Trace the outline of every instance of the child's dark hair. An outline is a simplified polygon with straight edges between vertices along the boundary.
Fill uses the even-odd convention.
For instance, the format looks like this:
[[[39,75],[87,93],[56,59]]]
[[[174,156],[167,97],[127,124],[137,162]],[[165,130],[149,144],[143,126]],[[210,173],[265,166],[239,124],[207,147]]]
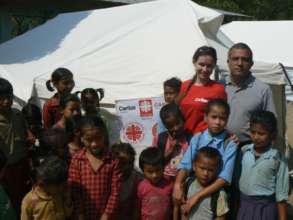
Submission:
[[[101,101],[104,97],[104,89],[100,88],[96,89],[91,88],[87,88],[81,91],[76,91],[78,92],[74,93],[78,95],[80,92],[81,96],[81,100],[82,99],[86,98],[86,95],[90,94],[91,95],[95,97],[95,99],[96,97],[98,101]]]
[[[193,56],[193,62],[196,62],[200,56],[207,56],[205,55],[211,56],[214,60],[216,64],[217,58],[217,54],[216,50],[212,47],[206,46],[201,46],[203,47],[199,47],[195,52]]]
[[[38,183],[47,184],[61,184],[65,182],[66,182],[68,175],[68,167],[67,163],[63,160],[56,156],[48,156],[50,157],[46,157],[36,169],[36,180]]]
[[[7,158],[3,151],[0,149],[0,172],[2,170],[7,163]]]
[[[177,93],[179,93],[181,88],[181,85],[182,83],[180,79],[176,77],[173,77],[169,79],[165,81],[164,80],[163,86],[166,87],[170,87],[176,90]]]
[[[74,102],[80,102],[80,100],[76,94],[66,93],[64,94],[62,94],[60,98],[60,106],[63,110],[65,108],[67,103],[71,101]]]
[[[7,80],[3,78],[0,78],[0,97],[6,96],[10,96],[13,95],[13,88],[11,83]]]
[[[139,166],[142,171],[144,171],[144,166],[145,164],[155,166],[159,166],[163,168],[164,166],[164,157],[162,152],[159,148],[155,147],[149,147],[145,149],[141,152],[139,159]]]
[[[252,113],[250,120],[250,127],[255,124],[261,124],[268,132],[272,134],[275,133],[276,135],[277,131],[277,120],[274,114],[275,113],[273,113],[269,111],[256,111]]]
[[[55,70],[54,71],[51,76],[51,79],[46,81],[46,86],[49,91],[53,92],[54,90],[54,89],[51,84],[52,83],[57,83],[61,80],[68,79],[68,78],[72,78],[73,76],[72,72],[69,70],[65,68],[58,68]]]
[[[108,132],[106,126],[104,122],[100,117],[96,116],[84,116],[80,118],[78,123],[77,126],[80,130],[80,133],[82,137],[84,133],[83,129],[87,127],[95,127],[101,129],[104,135],[104,142],[106,146],[109,146],[109,139]]]
[[[38,156],[42,158],[52,154],[57,155],[61,157],[66,156],[65,153],[65,147],[68,142],[69,139],[68,135],[64,130],[56,128],[51,128],[47,130],[44,130],[40,135],[39,139]]]
[[[169,115],[173,115],[177,118],[180,118],[184,123],[184,117],[181,111],[179,106],[175,103],[169,103],[171,104],[167,104],[162,107],[160,111],[160,117],[164,125],[166,124],[166,119],[171,116]]]
[[[219,151],[216,149],[212,147],[207,146],[207,147],[200,148],[197,153],[194,159],[194,162],[192,163],[196,163],[201,156],[211,159],[216,160],[218,165],[218,172],[222,169],[223,163],[222,157]]]
[[[42,118],[41,109],[37,106],[31,103],[27,103],[22,109],[22,113],[24,116],[26,120],[29,124],[36,124],[34,123],[42,124]]]
[[[227,116],[229,116],[230,112],[230,107],[228,103],[223,99],[213,99],[209,101],[207,106],[206,109],[206,114],[209,114],[212,108],[212,107],[217,106],[224,108],[225,111]]]
[[[131,144],[127,143],[117,143],[113,145],[112,144],[111,150],[112,148],[112,152],[116,155],[120,153],[123,153],[131,157],[130,158],[130,159],[132,163],[133,163],[135,159],[136,153],[134,149]]]

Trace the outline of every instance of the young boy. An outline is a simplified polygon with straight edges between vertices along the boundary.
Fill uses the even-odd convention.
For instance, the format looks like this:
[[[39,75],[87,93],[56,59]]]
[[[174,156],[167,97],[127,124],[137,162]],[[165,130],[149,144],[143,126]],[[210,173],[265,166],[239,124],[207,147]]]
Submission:
[[[46,158],[36,169],[35,175],[36,183],[32,189],[24,198],[22,203],[21,220],[41,220],[45,219],[64,220],[71,216],[72,210],[72,205],[70,197],[68,192],[65,187],[66,182],[68,173],[68,168],[66,162],[60,159],[56,156],[51,156]]]
[[[171,181],[163,177],[164,163],[164,158],[159,148],[150,147],[142,151],[139,158],[139,166],[143,172],[144,178],[138,185],[137,194],[138,204],[135,210],[141,214],[137,214],[137,219],[144,220],[170,220],[172,217],[172,197],[171,199],[173,185],[172,181]]]
[[[186,202],[185,208],[184,210],[185,214],[188,214],[193,206],[197,205],[201,200],[209,196],[223,187],[229,185],[231,182],[234,165],[236,154],[237,147],[235,142],[228,139],[229,134],[225,129],[226,124],[229,116],[229,106],[224,100],[220,99],[211,100],[208,104],[207,109],[205,116],[205,120],[209,128],[203,132],[196,135],[191,139],[191,143],[178,167],[179,172],[176,178],[173,194],[174,199],[176,203],[180,204],[183,198],[183,184],[189,173],[192,169],[192,163],[199,149],[208,146],[215,148],[219,151],[222,156],[223,162],[223,167],[216,180],[211,184],[205,187],[201,190],[189,198]]]
[[[162,107],[160,111],[160,117],[164,125],[167,129],[167,131],[161,133],[156,137],[154,138],[153,142],[153,146],[157,146],[164,153],[165,165],[164,171],[164,175],[171,178],[174,181],[177,173],[177,167],[182,159],[184,154],[188,147],[190,139],[191,139],[192,135],[188,134],[184,131],[184,118],[180,110],[179,106],[174,103],[170,103]]]
[[[185,189],[188,198],[200,191],[204,188],[212,184],[217,178],[222,166],[222,160],[221,155],[217,149],[210,147],[202,147],[197,153],[195,159],[193,163],[193,170],[195,174],[195,178],[191,178],[187,181]],[[218,190],[202,200],[195,206],[190,210],[188,217],[189,220],[196,220],[200,219],[213,220],[226,220],[225,216],[229,210],[228,205],[227,198],[226,194],[224,190]]]
[[[176,101],[174,100],[178,97],[181,87],[181,80],[175,77],[172,77],[164,82],[163,84],[164,94],[164,99],[166,104],[168,104],[174,102]],[[160,116],[157,120],[157,134],[158,134],[167,130],[162,122]]]
[[[17,213],[20,213],[20,208],[23,197],[30,189],[29,185],[27,183],[29,179],[29,175],[28,146],[27,140],[28,136],[28,131],[25,120],[23,116],[19,110],[12,108],[13,98],[13,88],[9,81],[5,80],[7,79],[0,78],[0,147],[3,152],[7,158],[7,164],[6,171],[3,177],[3,185],[5,188]]]

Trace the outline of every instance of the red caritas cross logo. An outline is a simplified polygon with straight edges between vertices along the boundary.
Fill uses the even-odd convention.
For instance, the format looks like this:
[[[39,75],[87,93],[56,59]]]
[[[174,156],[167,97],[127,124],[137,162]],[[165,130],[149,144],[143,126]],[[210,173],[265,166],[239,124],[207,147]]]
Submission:
[[[139,100],[139,104],[140,116],[143,117],[151,117],[153,116],[153,112],[152,101],[151,99],[146,99],[142,100]]]
[[[144,129],[142,125],[136,122],[130,122],[124,127],[123,132],[123,136],[126,141],[132,144],[136,144],[142,141],[145,135],[144,133]]]

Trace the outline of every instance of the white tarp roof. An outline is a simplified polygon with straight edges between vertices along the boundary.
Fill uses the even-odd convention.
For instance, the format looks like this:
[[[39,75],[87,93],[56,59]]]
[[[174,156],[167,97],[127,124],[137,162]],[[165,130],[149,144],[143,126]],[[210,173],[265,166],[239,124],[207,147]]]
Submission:
[[[45,88],[45,81],[50,78],[51,72],[58,67],[67,67],[73,72],[76,83],[76,89],[82,89],[88,87],[103,87],[107,93],[103,102],[112,103],[118,99],[134,98],[156,96],[162,94],[162,82],[168,78],[176,76],[182,79],[190,78],[194,72],[191,60],[194,52],[199,46],[210,44],[218,49],[219,64],[222,69],[226,69],[227,49],[214,38],[223,20],[223,15],[211,9],[200,6],[189,0],[161,0],[151,2],[90,11],[62,14],[40,26],[20,36],[0,45],[0,75],[11,81],[14,86],[16,96],[25,101],[29,99],[32,94],[42,98],[47,98],[53,95]],[[280,84],[282,77],[279,67],[273,70],[270,65],[265,67],[264,73],[272,73],[274,77],[263,77],[272,83]]]
[[[244,42],[248,44],[252,49],[254,53],[254,59],[261,60],[267,62],[279,63],[280,62],[285,66],[289,67],[293,67],[293,46],[292,42],[293,36],[293,21],[235,21],[224,25],[219,29],[234,42]]]

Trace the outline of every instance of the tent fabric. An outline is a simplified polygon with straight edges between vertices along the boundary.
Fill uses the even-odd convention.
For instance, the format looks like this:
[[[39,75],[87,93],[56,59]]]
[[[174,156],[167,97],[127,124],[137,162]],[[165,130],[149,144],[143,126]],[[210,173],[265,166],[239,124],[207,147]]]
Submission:
[[[277,63],[281,62],[284,66],[289,67],[293,67],[293,56],[292,52],[293,48],[292,42],[293,28],[293,21],[234,21],[224,25],[219,29],[234,42],[246,42],[253,50],[255,59],[267,62]]]
[[[106,91],[104,102],[113,103],[119,99],[156,96],[162,94],[162,82],[168,78],[176,76],[184,80],[191,77],[194,72],[191,59],[195,49],[203,45],[209,45],[213,40],[218,46],[220,51],[218,64],[223,69],[227,70],[226,61],[226,48],[213,37],[218,30],[223,20],[223,15],[217,11],[198,5],[190,0],[161,0],[150,2],[104,9],[62,14],[40,26],[20,36],[0,45],[0,75],[11,81],[14,86],[16,97],[20,100],[27,101],[32,95],[45,100],[53,95],[45,88],[45,81],[49,79],[53,70],[59,67],[65,67],[73,71],[76,84],[76,91],[88,87],[102,87]],[[281,72],[273,71],[270,65],[260,70],[266,80],[271,74],[270,83],[279,85],[282,80]],[[206,37],[211,36],[211,40]]]

